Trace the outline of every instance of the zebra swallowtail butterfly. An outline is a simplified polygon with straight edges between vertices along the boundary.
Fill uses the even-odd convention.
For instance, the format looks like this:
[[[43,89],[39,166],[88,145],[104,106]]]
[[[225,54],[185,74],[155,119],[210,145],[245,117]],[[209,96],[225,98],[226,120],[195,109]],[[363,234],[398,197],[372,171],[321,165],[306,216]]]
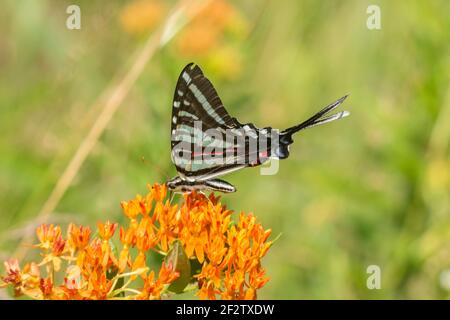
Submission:
[[[229,115],[212,84],[204,75],[199,66],[190,63],[182,70],[175,88],[172,110],[171,137],[171,158],[179,174],[167,182],[168,188],[173,191],[189,192],[195,190],[208,190],[226,192],[232,192],[236,191],[235,187],[227,182],[216,178],[229,173],[247,167],[252,167],[260,165],[271,159],[286,159],[289,155],[289,147],[293,142],[292,135],[301,130],[336,120],[349,115],[347,110],[330,115],[329,113],[340,105],[348,97],[345,96],[332,103],[307,120],[297,125],[281,131],[269,127],[258,128],[252,123],[242,124],[235,118]]]

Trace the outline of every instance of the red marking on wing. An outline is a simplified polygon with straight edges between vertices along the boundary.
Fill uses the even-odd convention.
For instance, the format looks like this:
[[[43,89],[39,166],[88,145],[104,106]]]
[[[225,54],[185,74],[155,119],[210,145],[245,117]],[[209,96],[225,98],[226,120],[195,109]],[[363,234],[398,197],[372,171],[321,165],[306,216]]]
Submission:
[[[261,151],[260,154],[260,158],[266,158],[268,155],[267,149],[266,151]]]
[[[230,153],[235,151],[235,148],[231,149],[228,149],[224,152],[219,152],[217,151],[205,153],[206,152],[193,152],[193,156],[195,157],[200,156],[209,156],[213,155],[217,156],[220,155],[224,155],[228,153]]]

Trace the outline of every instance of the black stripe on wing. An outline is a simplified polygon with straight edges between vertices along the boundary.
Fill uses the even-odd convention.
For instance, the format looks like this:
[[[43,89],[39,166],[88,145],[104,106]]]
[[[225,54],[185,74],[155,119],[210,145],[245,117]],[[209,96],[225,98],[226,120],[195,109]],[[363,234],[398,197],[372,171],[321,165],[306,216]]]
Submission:
[[[173,133],[178,124],[186,124],[193,125],[194,121],[202,121],[202,125],[204,130],[211,128],[232,128],[237,127],[241,124],[234,118],[232,118],[226,110],[216,91],[211,83],[204,75],[200,68],[192,63],[189,63],[182,71],[178,79],[174,95],[172,111],[172,119],[171,132]]]
[[[202,132],[196,131],[196,135],[203,134],[202,139],[192,140],[188,130],[193,128],[187,127],[181,136],[184,140],[178,141],[172,150],[172,160],[181,176],[197,180],[204,180],[214,178],[239,169],[250,166],[257,166],[267,161],[272,155],[272,150],[277,150],[276,146],[272,144],[272,128],[266,128],[260,129],[251,124],[246,124],[239,128],[227,129],[226,136],[222,134],[221,130],[216,130],[217,136],[208,135],[214,131]],[[183,130],[177,130],[177,134]]]

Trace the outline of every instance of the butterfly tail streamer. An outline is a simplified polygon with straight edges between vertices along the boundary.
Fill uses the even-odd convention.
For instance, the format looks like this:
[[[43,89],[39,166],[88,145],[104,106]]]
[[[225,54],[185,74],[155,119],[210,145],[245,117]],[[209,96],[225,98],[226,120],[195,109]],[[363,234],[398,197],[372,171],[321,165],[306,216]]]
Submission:
[[[301,130],[313,127],[320,125],[340,119],[351,114],[347,111],[343,111],[330,115],[328,115],[331,111],[338,107],[349,95],[345,95],[345,96],[341,98],[330,104],[305,121],[295,126],[289,128],[282,131],[280,137],[280,143],[287,145],[293,143],[292,136],[294,134]]]

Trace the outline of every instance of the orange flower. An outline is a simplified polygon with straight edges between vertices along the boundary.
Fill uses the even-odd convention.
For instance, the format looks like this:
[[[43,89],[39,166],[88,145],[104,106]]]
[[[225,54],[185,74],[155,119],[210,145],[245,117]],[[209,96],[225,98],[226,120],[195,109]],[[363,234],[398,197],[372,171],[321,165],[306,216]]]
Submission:
[[[100,222],[98,222],[97,227],[98,225],[98,230],[100,237],[104,240],[108,240],[113,236],[118,224],[116,223],[111,223],[109,220],[104,223]]]
[[[75,224],[71,223],[68,227],[68,243],[70,248],[74,250],[79,249],[84,249],[88,243],[90,239],[90,237],[91,231],[89,227],[85,227],[81,226],[77,227]]]
[[[197,278],[206,279],[208,279],[207,283],[212,283],[216,288],[220,288],[221,284],[221,268],[217,266],[215,266],[211,264],[205,263],[203,266],[200,274],[196,275]]]
[[[15,293],[16,296],[20,295],[21,291],[20,286],[21,288],[22,282],[22,276],[18,260],[16,259],[8,259],[10,260],[4,262],[4,264],[6,272],[6,276],[3,276],[2,279],[6,285],[11,285],[14,287]]]
[[[81,271],[79,267],[75,265],[68,266],[64,280],[64,285],[67,289],[71,291],[75,290],[75,291],[81,288]]]
[[[52,278],[42,278],[41,277],[39,286],[42,293],[44,299],[49,298],[52,296],[53,290],[53,283],[51,279]]]
[[[38,287],[40,280],[40,276],[39,267],[34,263],[28,264],[21,270],[17,259],[10,259],[4,262],[5,269],[6,275],[1,277],[3,284],[0,285],[0,287],[4,287],[10,284],[14,289],[15,296],[19,296],[22,294],[26,294],[33,295],[31,290]]]
[[[141,295],[137,298],[142,299],[148,299],[152,300],[161,298],[161,294],[164,288],[164,286],[171,283],[178,278],[179,274],[173,270],[171,264],[167,265],[163,262],[159,272],[158,279],[154,280],[154,272],[152,271],[149,276],[145,280],[144,287]]]
[[[153,30],[158,24],[162,19],[167,9],[164,3],[160,1],[154,0],[138,0],[130,3],[125,6],[120,16],[120,20],[123,28],[128,32],[134,34],[139,34]]]
[[[125,201],[121,202],[121,206],[125,215],[131,220],[135,220],[142,210],[140,204],[141,196],[137,195],[136,199],[127,202]]]
[[[216,300],[216,294],[220,293],[220,291],[214,288],[214,284],[211,282],[204,282],[201,286],[199,291],[198,294],[199,298],[204,300],[208,299],[209,300]]]
[[[158,202],[155,208],[158,216],[159,228],[159,236],[161,249],[164,251],[168,251],[170,244],[176,239],[177,231],[178,231],[177,210],[178,209],[176,205],[171,207],[168,203],[162,206],[162,202]]]
[[[129,250],[128,246],[125,245],[122,250],[119,257],[119,262],[118,266],[119,272],[124,272],[127,267],[130,263],[130,257]]]
[[[5,261],[6,274],[2,277],[1,286],[13,286],[16,295],[26,295],[34,299],[159,299],[169,292],[178,293],[183,292],[189,282],[197,281],[199,289],[197,295],[202,299],[256,299],[258,290],[262,288],[268,280],[260,262],[272,244],[268,239],[271,231],[263,228],[257,221],[254,215],[241,213],[236,223],[232,223],[231,211],[226,209],[212,193],[209,198],[197,193],[185,194],[180,204],[171,204],[167,199],[167,187],[156,184],[150,187],[148,194],[122,203],[124,214],[128,219],[121,225],[107,221],[98,223],[98,235],[91,238],[91,228],[69,224],[65,238],[59,226],[42,225],[37,228],[36,233],[40,243],[34,247],[39,249],[43,258],[42,262],[27,264],[21,271],[18,260]],[[148,264],[150,255],[152,262],[160,258],[161,266],[157,275]],[[193,259],[201,263],[201,270],[197,275],[191,265]],[[46,276],[41,277],[40,268],[45,268]],[[115,236],[115,230],[119,226],[119,234]],[[65,274],[58,276],[60,269]]]
[[[60,256],[63,252],[65,248],[66,242],[67,241],[63,240],[62,236],[57,237],[53,243],[52,250],[52,254],[55,256]]]
[[[181,31],[177,41],[178,50],[184,55],[198,55],[207,53],[218,46],[222,39],[226,31],[234,29],[239,32],[243,32],[245,28],[245,21],[235,7],[226,0],[215,0],[210,2],[204,6],[191,22]]]
[[[255,289],[259,289],[265,285],[269,279],[268,277],[265,277],[265,270],[261,268],[255,268],[250,272],[249,279],[249,283],[251,287]]]
[[[146,256],[144,252],[142,251],[140,251],[137,256],[132,265],[131,270],[134,271],[138,270],[142,268],[145,268],[146,264]],[[144,272],[139,275],[144,279],[146,278],[146,273]],[[132,279],[134,279],[138,276],[134,275],[133,274]]]
[[[61,230],[59,226],[54,226],[53,224],[47,225],[48,224],[43,224],[37,228],[36,231],[37,236],[40,242],[41,243],[37,245],[40,247],[47,250],[51,248],[55,239],[59,238],[61,235]]]
[[[147,186],[150,191],[151,198],[155,200],[157,202],[163,202],[167,195],[167,186],[164,184],[161,185],[156,183],[152,186],[148,185]]]
[[[225,246],[225,242],[222,236],[216,236],[210,241],[206,244],[206,250],[208,253],[208,259],[210,263],[218,266],[221,264],[225,257],[228,250]]]
[[[98,272],[92,272],[88,278],[88,289],[81,294],[87,298],[94,299],[106,299],[109,292],[112,286],[112,281],[108,279],[106,273]]]

